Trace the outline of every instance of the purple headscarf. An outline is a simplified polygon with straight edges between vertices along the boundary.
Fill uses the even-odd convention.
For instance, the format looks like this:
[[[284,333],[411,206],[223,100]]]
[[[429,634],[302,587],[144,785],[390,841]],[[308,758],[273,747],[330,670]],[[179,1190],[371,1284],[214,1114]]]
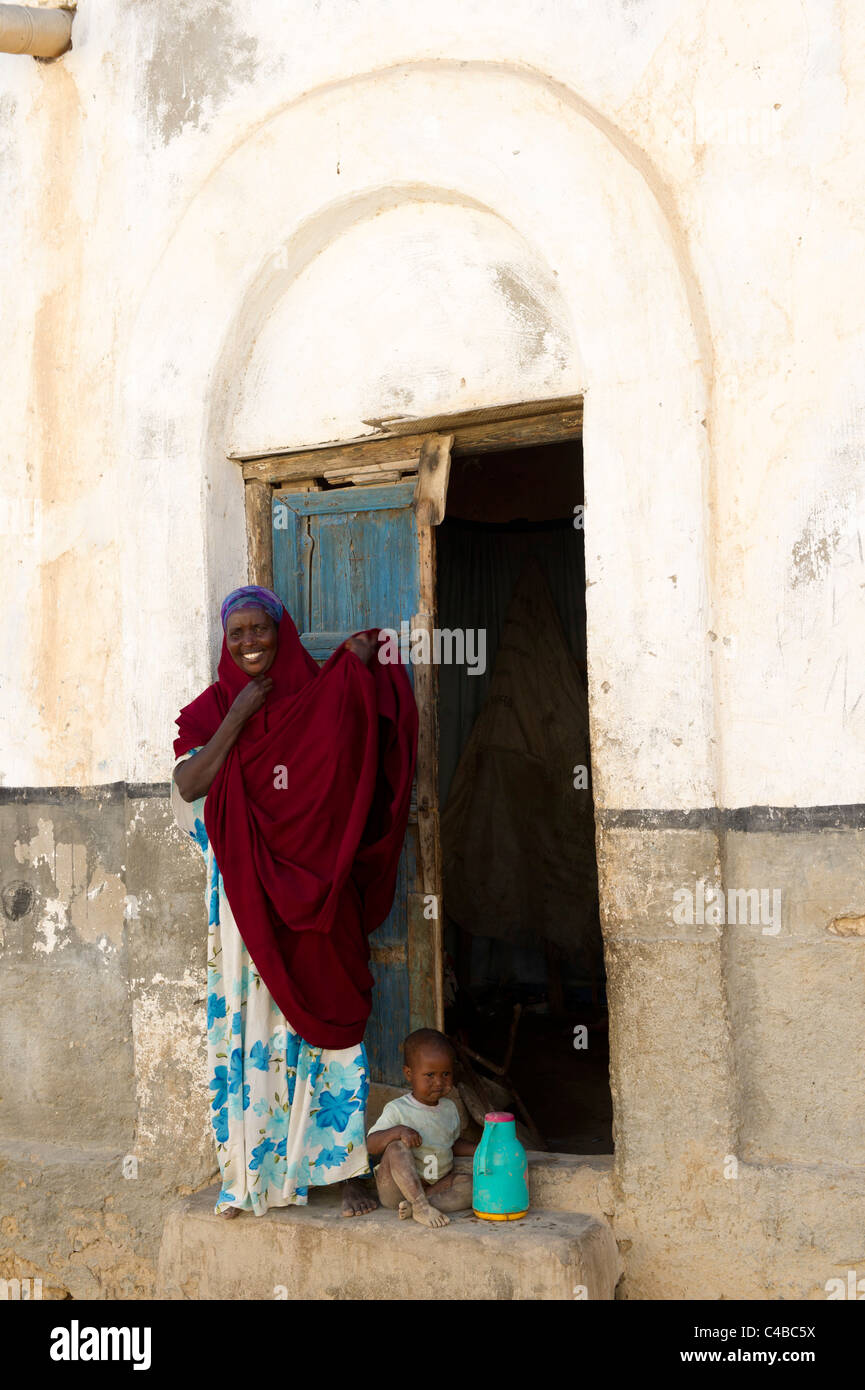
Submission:
[[[249,585],[234,590],[226,597],[221,606],[221,620],[224,631],[229,614],[237,609],[258,606],[265,610],[275,623],[279,623],[284,610],[284,604],[273,591],[259,586]]]

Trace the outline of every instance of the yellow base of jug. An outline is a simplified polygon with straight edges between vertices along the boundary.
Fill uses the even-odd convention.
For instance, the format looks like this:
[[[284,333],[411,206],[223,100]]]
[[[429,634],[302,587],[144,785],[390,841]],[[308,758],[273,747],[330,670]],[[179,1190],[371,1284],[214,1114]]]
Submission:
[[[505,1221],[518,1219],[526,1215],[528,1209],[523,1211],[509,1214],[491,1213],[483,1212],[473,1208],[473,1212],[477,1218],[496,1221]]]

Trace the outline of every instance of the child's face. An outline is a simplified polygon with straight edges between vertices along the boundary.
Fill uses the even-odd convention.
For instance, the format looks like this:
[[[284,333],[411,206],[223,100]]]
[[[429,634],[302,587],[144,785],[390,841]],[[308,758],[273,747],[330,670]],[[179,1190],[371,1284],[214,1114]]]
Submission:
[[[415,1098],[423,1103],[431,1105],[437,1104],[439,1098],[448,1094],[453,1085],[453,1059],[447,1050],[430,1047],[422,1047],[414,1056],[412,1066],[404,1066],[404,1073]]]

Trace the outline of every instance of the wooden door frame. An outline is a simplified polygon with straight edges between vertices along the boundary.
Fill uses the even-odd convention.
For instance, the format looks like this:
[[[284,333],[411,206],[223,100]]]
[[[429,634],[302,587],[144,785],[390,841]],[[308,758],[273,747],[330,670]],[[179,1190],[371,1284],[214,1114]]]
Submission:
[[[436,607],[435,528],[444,518],[450,458],[461,454],[502,451],[580,439],[582,435],[583,397],[576,396],[512,404],[420,419],[379,422],[384,428],[360,438],[320,445],[229,454],[229,459],[240,465],[244,481],[249,583],[273,587],[273,499],[279,490],[318,490],[330,487],[385,485],[418,477],[413,505],[418,529],[421,610],[412,618],[412,627],[433,627]],[[442,894],[438,796],[438,722],[437,669],[432,663],[415,667],[415,691],[419,716],[417,798],[419,868],[417,892],[408,892],[408,961],[410,998],[422,999],[432,973],[435,1027],[444,1030]],[[429,918],[424,907],[433,898],[436,916]],[[423,1018],[414,1016],[411,1027],[421,1026]]]

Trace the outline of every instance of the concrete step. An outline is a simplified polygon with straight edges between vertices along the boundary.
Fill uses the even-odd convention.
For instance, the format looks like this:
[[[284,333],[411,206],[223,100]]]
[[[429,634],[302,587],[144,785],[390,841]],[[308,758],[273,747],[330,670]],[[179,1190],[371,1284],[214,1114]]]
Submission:
[[[530,1202],[534,1208],[591,1215],[603,1221],[613,1213],[612,1183],[614,1155],[581,1156],[527,1150]]]
[[[469,1212],[452,1215],[449,1226],[432,1231],[383,1209],[350,1219],[343,1218],[337,1188],[313,1192],[308,1206],[274,1209],[262,1218],[245,1213],[231,1221],[213,1214],[219,1187],[215,1186],[184,1200],[166,1219],[159,1259],[157,1297],[170,1300],[318,1299],[401,1300],[448,1299],[612,1300],[620,1271],[619,1257],[612,1231],[604,1221],[588,1214],[536,1209],[514,1222],[487,1222]]]

